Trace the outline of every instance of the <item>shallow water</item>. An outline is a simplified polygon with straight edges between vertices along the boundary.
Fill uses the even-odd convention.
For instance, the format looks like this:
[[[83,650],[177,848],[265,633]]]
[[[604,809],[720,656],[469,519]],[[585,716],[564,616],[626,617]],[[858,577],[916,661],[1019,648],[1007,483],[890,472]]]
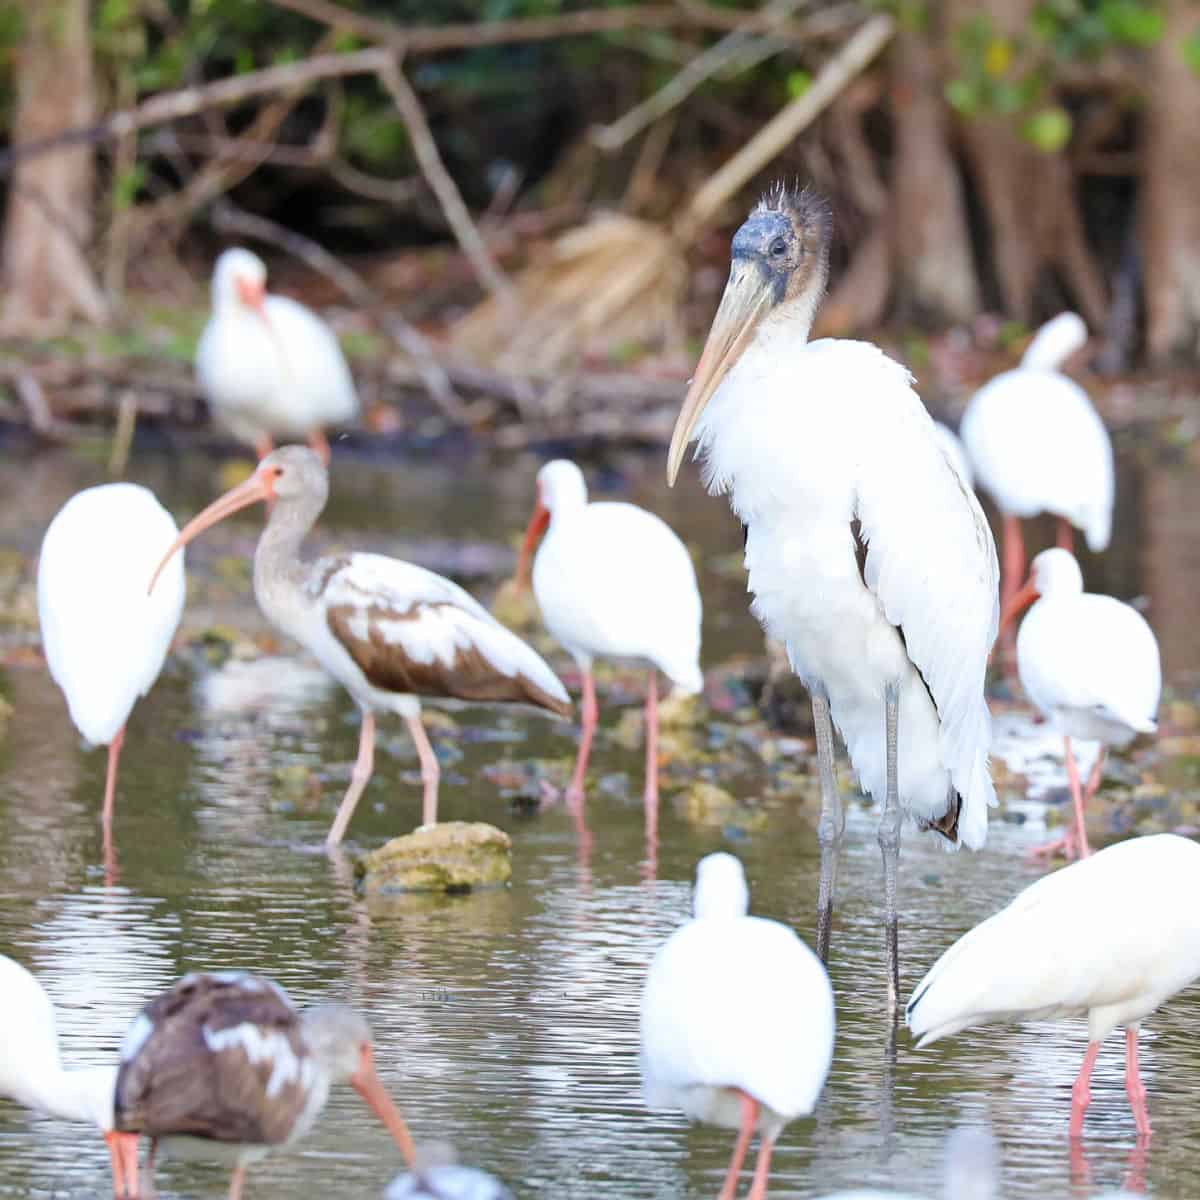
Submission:
[[[2,682],[15,711],[0,749],[0,947],[34,969],[58,1003],[64,1058],[72,1064],[107,1063],[138,1006],[189,968],[248,966],[272,974],[301,1005],[332,995],[362,1006],[373,1024],[381,1073],[420,1140],[454,1141],[464,1160],[496,1171],[523,1197],[670,1198],[717,1193],[732,1137],[643,1110],[636,1067],[637,1003],[645,967],[659,942],[687,914],[691,872],[702,853],[727,847],[745,860],[755,912],[789,922],[811,941],[816,888],[815,810],[810,799],[773,802],[766,834],[691,826],[664,795],[655,881],[648,880],[637,754],[601,737],[594,759],[584,833],[561,808],[518,816],[482,768],[531,756],[570,759],[572,731],[532,717],[458,712],[458,728],[434,737],[444,760],[442,817],[488,819],[512,833],[515,880],[508,891],[457,898],[407,897],[382,909],[355,895],[348,859],[331,862],[318,850],[356,753],[357,719],[347,698],[285,644],[277,656],[207,668],[199,652],[179,653],[129,723],[116,811],[118,882],[105,886],[97,822],[105,756],[84,750],[44,669],[15,657]],[[833,1072],[816,1117],[790,1125],[776,1150],[772,1197],[811,1197],[842,1187],[884,1183],[937,1195],[941,1141],[963,1119],[990,1119],[1003,1144],[1005,1197],[1079,1196],[1144,1180],[1147,1195],[1200,1196],[1193,1126],[1200,1081],[1193,1030],[1200,1019],[1200,988],[1171,1001],[1145,1029],[1143,1068],[1156,1136],[1139,1151],[1121,1083],[1121,1042],[1114,1036],[1098,1064],[1083,1150],[1072,1158],[1065,1135],[1070,1086],[1085,1042],[1083,1023],[972,1032],[919,1053],[901,1030],[893,1063],[886,1052],[878,908],[880,871],[871,811],[851,804],[832,967],[840,1024]],[[487,594],[512,562],[507,542],[529,512],[535,459],[387,464],[339,457],[321,544],[347,543],[414,557]],[[1191,685],[1200,663],[1193,609],[1200,567],[1186,515],[1195,510],[1196,475],[1128,452],[1121,478],[1122,511],[1111,556],[1088,566],[1091,586],[1127,596],[1148,592],[1169,678]],[[905,991],[954,937],[1002,904],[1039,872],[1021,857],[1040,829],[997,820],[985,853],[952,855],[908,833],[901,871],[902,968]],[[740,531],[722,502],[703,499],[692,481],[667,494],[658,457],[615,459],[599,481],[662,513],[705,555],[706,662],[762,649],[735,569]],[[398,1166],[394,1148],[352,1092],[341,1090],[308,1141],[251,1169],[249,1195],[377,1197]],[[108,1195],[107,1151],[87,1128],[41,1119],[0,1100],[0,1196],[80,1197]],[[52,511],[75,489],[100,480],[98,469],[57,452],[0,466],[0,545],[32,556]],[[206,581],[184,622],[264,630],[244,582],[226,564],[249,553],[262,518],[249,516],[195,545],[192,574]],[[375,776],[351,828],[351,853],[412,827],[420,817],[417,762],[398,722],[383,725]],[[213,458],[138,457],[129,472],[184,518],[221,488]],[[223,1196],[228,1177],[219,1167],[164,1161],[158,1176],[163,1197]],[[737,786],[747,795],[763,790],[763,777],[746,771]]]

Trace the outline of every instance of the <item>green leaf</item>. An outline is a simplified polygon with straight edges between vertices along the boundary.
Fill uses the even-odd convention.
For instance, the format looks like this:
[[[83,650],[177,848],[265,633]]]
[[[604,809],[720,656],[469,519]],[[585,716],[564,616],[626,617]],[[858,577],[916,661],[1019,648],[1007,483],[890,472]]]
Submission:
[[[981,106],[979,89],[977,85],[967,80],[959,78],[948,82],[945,88],[945,96],[948,103],[957,111],[966,116],[972,116],[978,113]]]
[[[1186,64],[1195,75],[1200,76],[1200,30],[1196,30],[1182,43],[1180,50]]]
[[[786,86],[789,97],[793,99],[798,98],[808,91],[812,83],[812,74],[802,69],[797,69],[789,72],[786,78]]]
[[[1025,122],[1022,131],[1026,139],[1042,152],[1049,154],[1057,153],[1069,142],[1072,133],[1073,125],[1070,115],[1061,107],[1053,106],[1034,113]]]

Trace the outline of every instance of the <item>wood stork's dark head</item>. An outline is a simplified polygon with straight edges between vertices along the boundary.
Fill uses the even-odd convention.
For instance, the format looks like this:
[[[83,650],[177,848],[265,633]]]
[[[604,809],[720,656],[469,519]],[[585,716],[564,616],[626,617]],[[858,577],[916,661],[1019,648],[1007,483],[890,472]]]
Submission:
[[[730,274],[699,363],[674,427],[668,459],[668,482],[673,484],[696,422],[711,396],[750,342],[763,320],[773,312],[794,313],[805,337],[826,284],[832,223],[831,209],[823,197],[807,188],[792,188],[781,182],[765,194],[732,239]]]

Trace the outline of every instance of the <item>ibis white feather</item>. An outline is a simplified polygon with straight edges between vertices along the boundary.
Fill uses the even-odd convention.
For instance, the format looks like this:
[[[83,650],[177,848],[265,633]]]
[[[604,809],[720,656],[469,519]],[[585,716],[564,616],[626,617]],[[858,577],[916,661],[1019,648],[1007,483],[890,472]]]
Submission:
[[[149,490],[132,484],[118,483],[87,489],[72,497],[53,519],[41,546],[37,582],[39,618],[49,671],[66,697],[72,719],[85,738],[94,745],[108,745],[122,729],[137,699],[146,693],[158,677],[181,616],[185,590],[183,557],[171,563],[152,595],[146,589],[153,569],[179,532],[174,521]]]
[[[698,864],[693,919],[672,934],[652,960],[641,1002],[641,1068],[645,1100],[651,1108],[678,1108],[693,1119],[736,1129],[740,1124],[739,1090],[761,1104],[758,1127],[772,1141],[785,1124],[814,1110],[831,1063],[835,1024],[833,994],[824,967],[792,930],[777,922],[747,915],[747,890],[741,864],[731,855],[718,852]]]
[[[698,693],[703,683],[699,663],[701,632],[701,601],[690,554],[675,532],[657,516],[632,504],[619,502],[588,502],[585,479],[576,464],[560,459],[543,466],[538,475],[539,496],[550,516],[549,528],[533,562],[532,583],[546,627],[584,669],[597,657],[641,658],[659,668],[681,691]]]
[[[290,298],[265,294],[266,267],[258,257],[241,248],[227,250],[217,259],[212,282],[212,314],[199,340],[196,359],[197,376],[217,421],[240,440],[254,445],[265,439],[303,438],[319,432],[323,426],[348,423],[357,415],[359,404],[349,368],[333,330],[309,309]]]
[[[1064,360],[1086,342],[1086,329],[1078,315],[1065,312],[1042,328],[1027,349],[1020,366],[995,376],[971,397],[959,429],[978,485],[990,494],[1004,514],[1027,519],[1043,511],[1059,516],[1083,531],[1090,549],[1096,553],[1106,548],[1110,539],[1114,489],[1113,453],[1109,436],[1084,389],[1058,370]]]

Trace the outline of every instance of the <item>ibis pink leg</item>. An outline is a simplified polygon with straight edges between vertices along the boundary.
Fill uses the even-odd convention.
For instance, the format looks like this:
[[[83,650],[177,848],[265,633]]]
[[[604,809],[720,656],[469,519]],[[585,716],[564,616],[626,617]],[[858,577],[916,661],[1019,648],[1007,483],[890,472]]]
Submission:
[[[1091,853],[1088,843],[1086,829],[1084,800],[1077,765],[1069,736],[1064,738],[1066,765],[1074,809],[1075,828],[1074,851],[1079,858],[1088,857]],[[1071,848],[1068,844],[1068,855]]]
[[[1022,531],[1019,518],[1005,514],[1002,525],[1002,534],[1001,611],[1005,610],[1009,602],[1022,586],[1026,562]],[[1017,685],[1015,658],[1015,628],[1008,628],[1002,639],[1001,657],[1003,672],[1011,688],[1015,689]]]
[[[651,668],[648,678],[645,708],[645,731],[646,755],[644,797],[647,864],[655,871],[657,862],[659,792],[658,781],[658,734],[657,669]]]
[[[728,1171],[718,1200],[734,1200],[740,1171],[758,1118],[759,1102],[745,1092],[739,1092],[742,1108],[742,1121]]]
[[[1100,1042],[1094,1041],[1089,1043],[1078,1075],[1072,1087],[1072,1107],[1069,1131],[1070,1139],[1077,1139],[1081,1136],[1085,1112],[1091,1101],[1090,1080],[1100,1048]]]
[[[106,830],[111,830],[115,796],[115,789],[119,760],[126,728],[122,726],[109,744],[108,749],[105,793],[102,814],[102,824]]]
[[[1074,533],[1072,525],[1064,517],[1058,517],[1056,524],[1056,543],[1057,547],[1073,553],[1074,547]]]
[[[138,1135],[131,1133],[123,1133],[116,1136],[120,1139],[119,1146],[119,1152],[123,1160],[126,1186],[131,1197],[138,1197],[142,1195],[139,1179],[138,1144]]]
[[[375,727],[375,717],[373,712],[366,709],[363,713],[358,756],[351,775],[351,781],[326,840],[326,847],[338,846],[342,841],[359,799],[371,777],[373,770]]]
[[[125,1158],[121,1142],[126,1135],[113,1131],[109,1131],[103,1136],[109,1150],[113,1185],[114,1197],[121,1198],[131,1195],[125,1175]]]
[[[422,825],[432,825],[437,823],[438,791],[440,776],[440,765],[418,714],[405,717],[407,727],[414,742],[420,763],[423,789]]]
[[[764,1136],[761,1140],[751,1189],[748,1195],[748,1200],[765,1200],[774,1139]]]
[[[581,718],[582,723],[580,741],[576,762],[567,792],[567,800],[573,803],[581,803],[584,798],[584,780],[593,737],[598,721],[598,708],[593,677],[590,668],[584,670],[582,679],[583,691]]]
[[[1084,790],[1084,806],[1090,802],[1096,793],[1102,780],[1104,763],[1106,759],[1107,747],[1102,745],[1089,776],[1087,784]]]
[[[1087,841],[1085,819],[1086,805],[1098,788],[1102,777],[1105,748],[1101,748],[1100,754],[1090,774],[1086,789],[1081,792],[1077,766],[1069,738],[1064,738],[1066,763],[1073,805],[1073,814],[1071,826],[1062,836],[1051,841],[1034,847],[1028,852],[1031,857],[1048,857],[1061,851],[1068,859],[1090,856],[1090,848]]]
[[[231,1182],[227,1200],[241,1200],[242,1189],[245,1176],[245,1167],[240,1164],[234,1168],[231,1178]]]
[[[264,433],[257,438],[255,442],[255,453],[260,461],[273,451],[273,442],[270,436]]]
[[[317,429],[310,433],[307,440],[309,445],[320,457],[325,465],[329,465],[331,458],[331,452],[329,444],[323,430]]]
[[[1152,1130],[1146,1106],[1146,1090],[1141,1079],[1138,1060],[1138,1029],[1136,1025],[1126,1028],[1126,1056],[1125,1079],[1126,1089],[1135,1121],[1139,1137],[1146,1138],[1151,1135]]]

